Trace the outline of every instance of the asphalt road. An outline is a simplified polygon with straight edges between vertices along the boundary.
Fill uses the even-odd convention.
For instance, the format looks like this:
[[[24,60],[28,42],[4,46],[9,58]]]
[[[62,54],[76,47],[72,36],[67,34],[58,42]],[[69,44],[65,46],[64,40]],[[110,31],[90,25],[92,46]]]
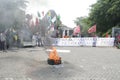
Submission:
[[[69,50],[72,52],[68,53],[59,53],[59,54],[62,58],[62,65],[56,66],[51,66],[47,64],[48,52],[47,54],[44,48],[37,47],[35,48],[25,48],[9,50],[10,51],[4,52],[0,51],[0,80],[120,80],[120,49],[118,49],[111,47],[57,47],[57,49]]]

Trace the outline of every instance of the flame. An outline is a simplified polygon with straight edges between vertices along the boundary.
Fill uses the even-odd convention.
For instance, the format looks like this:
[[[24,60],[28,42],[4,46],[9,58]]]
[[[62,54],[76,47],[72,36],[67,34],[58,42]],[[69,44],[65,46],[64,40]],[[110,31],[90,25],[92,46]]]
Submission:
[[[49,55],[49,59],[56,61],[55,62],[55,63],[61,59],[59,56],[55,47],[52,47],[52,50]]]

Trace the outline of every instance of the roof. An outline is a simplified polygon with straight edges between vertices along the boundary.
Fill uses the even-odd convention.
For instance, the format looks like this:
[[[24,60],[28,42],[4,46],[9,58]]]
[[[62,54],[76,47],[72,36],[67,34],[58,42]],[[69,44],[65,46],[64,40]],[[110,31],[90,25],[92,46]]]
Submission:
[[[60,27],[62,28],[60,29],[65,30],[73,30],[73,28],[68,27],[64,25]]]

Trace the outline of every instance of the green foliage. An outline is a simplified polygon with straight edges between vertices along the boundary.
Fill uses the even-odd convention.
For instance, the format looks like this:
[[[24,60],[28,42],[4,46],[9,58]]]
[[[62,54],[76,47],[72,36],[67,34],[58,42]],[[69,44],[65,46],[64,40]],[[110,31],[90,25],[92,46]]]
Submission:
[[[57,28],[58,30],[60,26],[61,28],[62,23],[60,19],[60,15],[58,15],[56,21],[55,20],[55,25]]]
[[[97,24],[97,32],[99,32],[101,34],[106,33],[108,30],[117,25],[120,25],[120,7],[119,3],[120,5],[120,0],[98,0],[97,3],[93,4],[91,10],[89,18],[90,22],[91,25],[96,24]]]
[[[75,24],[80,26],[81,32],[83,34],[87,34],[87,31],[90,25],[90,21],[89,21],[88,17],[77,17],[75,21],[74,19],[74,22]]]

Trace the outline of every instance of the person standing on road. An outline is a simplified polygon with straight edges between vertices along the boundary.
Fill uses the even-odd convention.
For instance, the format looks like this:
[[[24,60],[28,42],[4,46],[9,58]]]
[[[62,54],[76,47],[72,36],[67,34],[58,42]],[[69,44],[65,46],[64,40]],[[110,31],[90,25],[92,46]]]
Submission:
[[[97,35],[95,34],[93,34],[93,45],[91,46],[96,47],[97,39]]]
[[[2,51],[2,47],[1,44],[2,46],[1,39],[0,40],[0,51],[1,49]],[[1,33],[0,32],[0,34],[1,34]],[[1,36],[0,35],[0,37],[1,37]]]
[[[38,39],[38,45],[39,47],[42,46],[42,41],[40,33],[39,33],[37,37]]]
[[[18,35],[16,34],[13,36],[14,40],[14,46],[17,47]]]
[[[6,37],[4,33],[0,33],[0,37],[1,45],[1,49],[4,53],[6,49]]]
[[[36,47],[37,45],[37,38],[36,34],[33,34],[32,39],[32,40],[35,44]]]

